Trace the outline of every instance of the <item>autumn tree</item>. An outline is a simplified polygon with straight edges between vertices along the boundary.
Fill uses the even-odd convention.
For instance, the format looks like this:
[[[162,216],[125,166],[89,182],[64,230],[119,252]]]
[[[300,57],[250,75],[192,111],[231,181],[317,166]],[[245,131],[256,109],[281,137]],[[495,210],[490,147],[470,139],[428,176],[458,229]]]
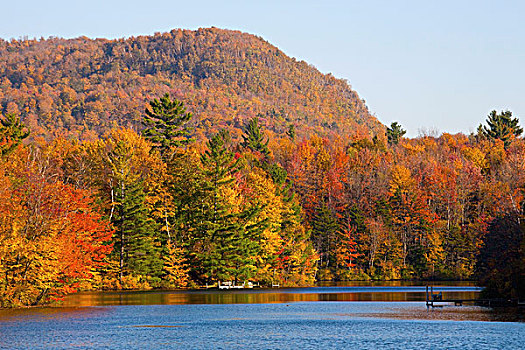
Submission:
[[[25,306],[46,303],[76,290],[78,283],[92,278],[94,270],[102,265],[105,257],[111,250],[110,238],[112,234],[109,223],[97,210],[89,191],[77,189],[59,180],[55,173],[51,176],[46,157],[42,157],[39,151],[23,149],[11,156],[12,162],[0,168],[0,275],[0,306]]]

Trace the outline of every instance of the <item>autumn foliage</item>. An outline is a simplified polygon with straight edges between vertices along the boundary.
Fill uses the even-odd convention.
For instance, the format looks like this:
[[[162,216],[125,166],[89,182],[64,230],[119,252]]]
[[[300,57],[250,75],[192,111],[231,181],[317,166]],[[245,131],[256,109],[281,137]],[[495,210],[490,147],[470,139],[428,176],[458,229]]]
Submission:
[[[58,38],[0,41],[0,104],[3,112],[19,115],[31,129],[33,136],[52,134],[56,132],[76,138],[92,140],[116,127],[142,129],[143,112],[149,101],[167,92],[182,101],[194,116],[190,124],[198,129],[195,137],[202,141],[222,129],[228,129],[235,140],[239,140],[245,122],[259,113],[265,114],[263,122],[269,133],[283,133],[291,126],[295,126],[298,135],[303,136],[313,132],[366,133],[385,129],[370,113],[364,103],[346,81],[324,74],[305,62],[289,57],[279,49],[259,37],[240,32],[215,28],[204,28],[197,30],[173,30],[167,33],[113,40],[80,38],[66,40]]]
[[[383,128],[346,82],[320,73],[303,62],[297,62],[258,37],[213,28],[194,31],[177,30],[153,36],[114,40],[80,38],[0,42],[0,107],[0,301],[2,306],[34,305],[50,301],[78,289],[186,288],[229,280],[293,286],[313,284],[315,280],[384,279],[471,279],[483,275],[490,289],[510,296],[523,295],[523,254],[525,167],[525,143],[518,122],[509,111],[491,112],[486,124],[470,135],[423,135],[409,140],[399,123]]]
[[[93,208],[93,200],[89,191],[77,189],[54,178],[47,159],[39,152],[25,148],[20,150],[10,158],[2,160],[2,169],[0,173],[0,274],[2,278],[0,282],[0,301],[2,306],[33,305],[55,299],[75,290],[80,281],[91,278],[95,269],[103,265],[103,260],[111,249],[111,231],[107,222]]]

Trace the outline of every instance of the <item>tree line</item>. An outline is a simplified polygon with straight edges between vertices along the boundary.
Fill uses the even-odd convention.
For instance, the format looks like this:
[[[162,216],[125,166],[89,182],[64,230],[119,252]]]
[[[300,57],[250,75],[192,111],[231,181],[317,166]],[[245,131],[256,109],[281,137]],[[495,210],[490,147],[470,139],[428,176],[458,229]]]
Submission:
[[[25,143],[30,132],[14,113],[3,116],[0,131],[0,298],[2,306],[32,305],[51,301],[77,289],[185,288],[227,280],[307,286],[316,280],[466,278],[484,277],[484,283],[497,293],[515,296],[523,292],[523,209],[525,181],[525,144],[516,118],[509,112],[492,112],[476,134],[429,136],[407,139],[401,126],[393,122],[384,135],[320,136],[314,133],[299,140],[292,127],[278,137],[262,128],[259,117],[250,118],[243,127],[242,140],[237,143],[225,128],[203,141],[194,140],[196,133],[183,103],[166,94],[150,102],[143,118],[143,131],[117,127],[96,140],[82,142],[62,137],[49,141],[37,138]]]

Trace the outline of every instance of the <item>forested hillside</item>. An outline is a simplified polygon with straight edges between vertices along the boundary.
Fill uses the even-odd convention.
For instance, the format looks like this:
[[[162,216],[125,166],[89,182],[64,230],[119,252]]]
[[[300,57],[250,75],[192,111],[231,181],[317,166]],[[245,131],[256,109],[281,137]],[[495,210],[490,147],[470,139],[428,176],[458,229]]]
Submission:
[[[260,121],[270,132],[283,133],[292,126],[301,137],[316,132],[323,134],[384,133],[384,128],[369,112],[364,103],[346,81],[322,74],[304,61],[298,62],[259,37],[235,31],[210,28],[196,30],[174,30],[169,33],[115,40],[80,38],[70,40],[55,38],[36,40],[0,41],[0,105],[3,113],[16,113],[32,129],[32,136],[60,134],[81,139],[93,139],[118,126],[142,130],[141,117],[148,101],[167,92],[186,103],[186,107],[196,116],[192,121],[197,138],[203,140],[221,128],[229,129],[234,139],[239,139],[244,121],[260,113],[265,115]]]
[[[229,132],[223,129],[201,142],[188,138],[188,125],[192,115],[184,110],[181,103],[166,96],[151,102],[143,121],[147,126],[142,135],[130,129],[114,129],[97,140],[81,142],[59,138],[52,141],[38,140],[26,146],[20,144],[30,133],[13,113],[0,119],[0,301],[3,306],[38,304],[79,288],[110,289],[185,287],[228,280],[288,285],[312,284],[314,280],[476,278],[489,287],[486,291],[509,298],[523,297],[524,236],[525,140],[517,137],[523,132],[510,112],[490,114],[486,125],[475,134],[403,139],[404,130],[394,122],[387,130],[385,141],[378,137],[330,138],[314,135],[296,141],[292,132],[283,138],[270,139],[255,116],[243,126],[242,142],[233,141]]]
[[[256,36],[211,28],[197,31],[182,31],[117,41],[84,39],[1,42],[0,189],[0,306],[32,305],[50,301],[77,289],[132,289],[193,287],[228,280],[292,286],[310,285],[319,280],[380,279],[480,279],[488,293],[509,298],[525,297],[525,214],[525,142],[519,120],[509,111],[491,112],[476,133],[404,138],[405,131],[397,122],[384,129],[344,81],[325,76],[303,62],[296,62]]]

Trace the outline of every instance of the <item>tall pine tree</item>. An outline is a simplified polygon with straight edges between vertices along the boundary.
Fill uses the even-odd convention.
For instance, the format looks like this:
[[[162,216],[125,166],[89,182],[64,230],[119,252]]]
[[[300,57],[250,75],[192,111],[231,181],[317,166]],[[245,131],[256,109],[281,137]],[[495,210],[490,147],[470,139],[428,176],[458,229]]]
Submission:
[[[503,111],[499,114],[494,110],[488,115],[487,122],[487,126],[480,126],[478,129],[483,135],[491,139],[498,139],[503,141],[506,149],[509,146],[513,138],[518,137],[523,133],[523,129],[518,125],[519,122],[518,118],[512,118],[512,111]]]
[[[163,263],[161,258],[160,243],[156,235],[157,229],[155,221],[151,219],[149,211],[145,205],[145,196],[142,182],[128,182],[117,188],[116,195],[119,200],[117,207],[116,214],[113,219],[119,238],[116,242],[116,248],[120,251],[121,257],[121,279],[123,274],[139,275],[145,277],[149,282],[158,283],[162,274],[162,267]]]
[[[150,108],[146,108],[143,123],[146,127],[143,132],[143,136],[152,142],[155,148],[159,150],[164,159],[171,147],[178,147],[187,144],[193,140],[190,137],[190,130],[187,126],[188,121],[192,118],[192,113],[186,111],[183,102],[176,100],[178,99],[171,100],[167,92],[160,100],[156,99],[150,102]]]
[[[207,142],[208,148],[201,157],[201,170],[204,176],[199,193],[200,197],[196,199],[193,217],[195,239],[191,243],[191,255],[193,271],[197,278],[210,282],[214,280],[232,280],[241,281],[251,279],[256,273],[256,261],[260,251],[261,234],[265,227],[266,223],[258,217],[261,208],[257,206],[247,207],[232,204],[236,191],[233,175],[240,169],[240,162],[229,149],[227,145],[227,138],[224,133],[218,133]]]

